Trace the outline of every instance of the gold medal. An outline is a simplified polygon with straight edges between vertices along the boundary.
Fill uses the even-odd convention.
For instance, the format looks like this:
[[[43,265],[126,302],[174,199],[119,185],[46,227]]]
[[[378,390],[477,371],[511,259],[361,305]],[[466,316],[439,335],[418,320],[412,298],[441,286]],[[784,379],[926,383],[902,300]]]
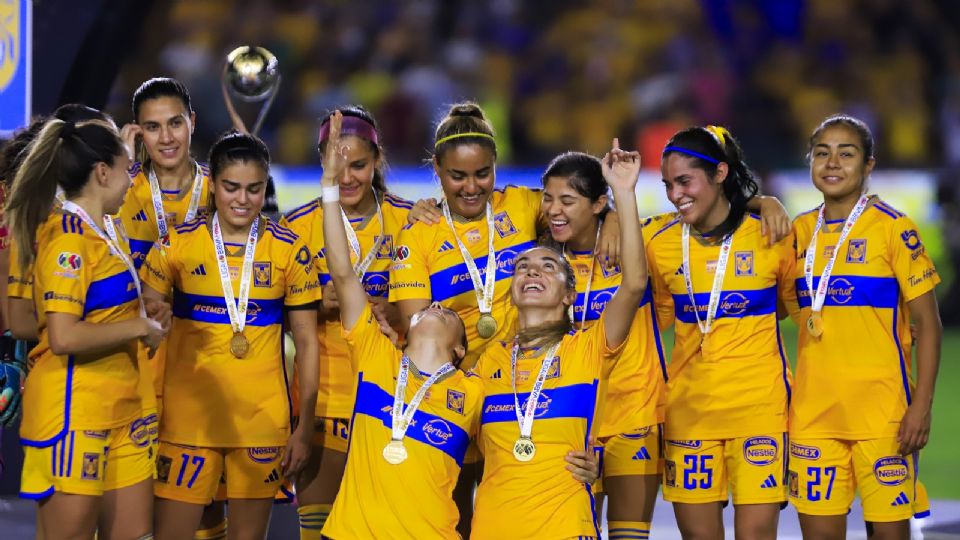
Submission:
[[[385,460],[392,465],[397,465],[403,462],[407,459],[408,455],[404,445],[403,445],[402,441],[396,440],[391,440],[384,448],[382,453]]]
[[[242,332],[235,332],[230,341],[230,351],[236,358],[241,359],[247,355],[249,351],[249,341]]]
[[[487,339],[493,336],[497,330],[497,320],[489,313],[482,313],[476,325],[479,336],[484,339]]]
[[[824,325],[822,317],[819,312],[813,312],[807,320],[807,328],[809,333],[814,337],[820,337],[823,333],[824,329]]]
[[[536,452],[536,448],[531,438],[521,436],[515,443],[513,450],[513,455],[518,461],[527,462],[532,460]]]

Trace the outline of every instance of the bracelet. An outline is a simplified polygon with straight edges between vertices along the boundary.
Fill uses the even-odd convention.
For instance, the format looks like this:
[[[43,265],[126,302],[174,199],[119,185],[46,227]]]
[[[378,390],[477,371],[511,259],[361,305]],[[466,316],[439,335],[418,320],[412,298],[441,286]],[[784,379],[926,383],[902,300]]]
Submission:
[[[338,202],[340,199],[340,193],[339,184],[334,186],[323,186],[321,190],[321,199],[323,203],[332,202]]]

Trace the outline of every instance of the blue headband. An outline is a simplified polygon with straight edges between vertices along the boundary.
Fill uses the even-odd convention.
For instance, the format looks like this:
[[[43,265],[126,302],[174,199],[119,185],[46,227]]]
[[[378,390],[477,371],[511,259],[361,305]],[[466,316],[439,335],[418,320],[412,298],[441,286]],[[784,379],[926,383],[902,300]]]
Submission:
[[[702,159],[714,164],[718,164],[721,162],[716,159],[701,153],[695,151],[680,147],[673,146],[669,146],[663,149],[663,154],[673,151],[685,154]]]

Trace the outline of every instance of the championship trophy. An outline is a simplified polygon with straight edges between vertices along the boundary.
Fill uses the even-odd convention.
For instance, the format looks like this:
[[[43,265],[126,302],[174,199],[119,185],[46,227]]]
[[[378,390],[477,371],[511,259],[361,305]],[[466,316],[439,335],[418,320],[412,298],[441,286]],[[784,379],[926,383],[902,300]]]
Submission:
[[[222,84],[224,99],[235,128],[241,131],[256,135],[259,131],[277,93],[281,80],[277,58],[265,48],[256,46],[242,46],[235,49],[227,55],[222,77]],[[230,93],[246,103],[264,102],[258,114],[252,130],[248,130],[237,112],[231,99]]]

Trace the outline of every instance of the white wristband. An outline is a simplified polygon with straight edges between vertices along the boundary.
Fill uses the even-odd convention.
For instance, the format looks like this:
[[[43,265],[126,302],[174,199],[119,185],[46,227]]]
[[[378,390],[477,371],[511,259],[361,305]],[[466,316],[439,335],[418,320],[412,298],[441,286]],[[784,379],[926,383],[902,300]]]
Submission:
[[[340,192],[339,185],[334,186],[323,186],[321,190],[321,198],[323,203],[332,202],[338,202],[340,199]]]

